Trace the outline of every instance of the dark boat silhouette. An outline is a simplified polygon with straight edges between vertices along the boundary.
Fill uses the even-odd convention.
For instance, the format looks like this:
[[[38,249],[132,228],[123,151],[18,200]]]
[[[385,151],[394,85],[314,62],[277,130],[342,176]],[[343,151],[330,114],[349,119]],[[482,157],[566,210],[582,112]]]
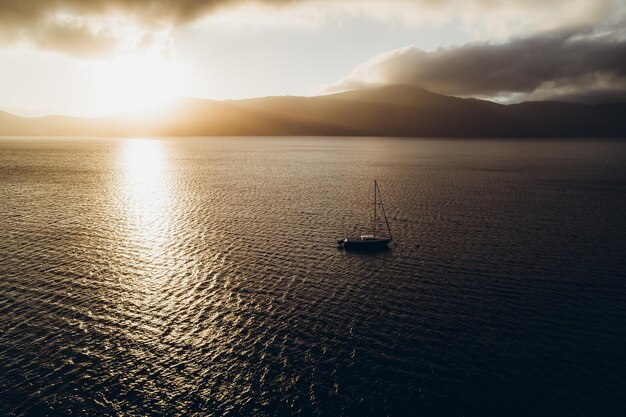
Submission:
[[[346,250],[370,251],[386,249],[393,238],[388,219],[387,218],[380,191],[377,181],[375,179],[374,185],[373,221],[372,224],[371,232],[367,234],[363,234],[356,236],[345,236],[344,239],[340,239],[337,243]],[[380,207],[382,212],[388,234],[388,236],[381,236],[378,232],[378,222],[379,218],[377,214],[378,207]]]

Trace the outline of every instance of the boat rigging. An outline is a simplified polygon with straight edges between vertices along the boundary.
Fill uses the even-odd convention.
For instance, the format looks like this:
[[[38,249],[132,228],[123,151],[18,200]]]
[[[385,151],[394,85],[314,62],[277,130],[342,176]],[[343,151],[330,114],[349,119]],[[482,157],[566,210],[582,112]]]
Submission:
[[[381,193],[377,182],[375,179],[374,184],[373,222],[371,234],[363,234],[356,236],[346,236],[337,242],[340,246],[347,250],[373,250],[386,248],[393,239],[393,237],[382,199]],[[386,227],[388,235],[384,236],[377,234],[378,230],[378,210],[379,206],[382,213]]]

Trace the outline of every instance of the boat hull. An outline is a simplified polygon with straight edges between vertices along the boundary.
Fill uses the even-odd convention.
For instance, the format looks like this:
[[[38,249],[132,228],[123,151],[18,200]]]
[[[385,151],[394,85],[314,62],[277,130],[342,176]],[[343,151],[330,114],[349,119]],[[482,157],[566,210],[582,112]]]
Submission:
[[[388,249],[388,245],[391,240],[390,238],[386,238],[364,239],[358,237],[354,238],[348,237],[338,242],[345,250],[362,251],[372,251],[379,250]]]

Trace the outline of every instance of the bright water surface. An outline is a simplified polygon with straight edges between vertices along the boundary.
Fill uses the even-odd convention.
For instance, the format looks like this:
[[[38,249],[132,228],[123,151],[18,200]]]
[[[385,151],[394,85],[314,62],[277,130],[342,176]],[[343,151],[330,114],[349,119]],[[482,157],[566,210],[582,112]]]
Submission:
[[[11,415],[465,415],[626,415],[626,141],[501,141],[368,138],[173,138],[169,139],[0,139],[0,415]],[[368,223],[373,180],[378,179],[398,244],[379,254],[346,253],[334,247],[346,224]]]

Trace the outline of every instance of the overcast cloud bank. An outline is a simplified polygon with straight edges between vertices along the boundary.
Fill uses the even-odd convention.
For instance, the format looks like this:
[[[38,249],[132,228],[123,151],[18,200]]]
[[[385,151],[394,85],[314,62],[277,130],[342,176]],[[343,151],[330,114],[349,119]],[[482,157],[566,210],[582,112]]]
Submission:
[[[326,92],[344,91],[379,85],[396,84],[407,84],[421,87],[434,92],[453,96],[489,98],[505,102],[558,98],[570,101],[590,102],[611,101],[623,98],[626,91],[626,41],[620,33],[598,35],[590,31],[567,31],[547,33],[500,43],[480,43],[441,49],[429,52],[412,47],[403,48],[381,54],[358,66],[348,76],[325,88]]]
[[[400,21],[407,24],[441,24],[445,22],[458,21],[483,38],[490,39],[583,25],[596,26],[601,23],[623,21],[626,7],[624,0],[456,0],[217,0],[134,0],[0,0],[0,42],[6,44],[25,42],[40,48],[77,56],[95,56],[109,53],[121,47],[141,48],[162,34],[224,10],[231,10],[248,5],[264,6],[254,9],[257,20],[267,23],[273,19],[261,18],[261,14],[276,15],[278,19],[302,21],[303,15],[309,20],[324,20],[323,16],[337,17],[344,15],[359,16],[381,20]],[[276,6],[285,13],[274,14]]]

